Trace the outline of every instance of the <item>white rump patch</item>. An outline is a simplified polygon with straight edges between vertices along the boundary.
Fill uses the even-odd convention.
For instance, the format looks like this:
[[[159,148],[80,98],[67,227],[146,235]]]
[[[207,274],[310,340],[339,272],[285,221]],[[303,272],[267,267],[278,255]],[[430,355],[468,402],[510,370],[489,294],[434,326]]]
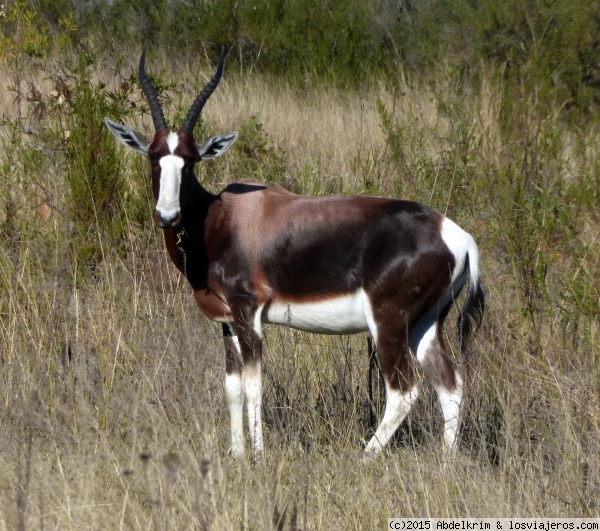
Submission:
[[[160,159],[159,163],[161,168],[160,186],[159,195],[156,207],[157,212],[165,219],[171,219],[176,217],[180,211],[180,204],[179,197],[181,181],[181,176],[184,162],[181,157],[174,155],[166,155]],[[172,132],[168,138],[171,139]]]
[[[298,329],[314,333],[329,334],[350,334],[369,330],[374,325],[371,306],[368,297],[361,288],[355,293],[343,296],[334,297],[320,301],[301,303],[289,303],[273,301],[268,305],[262,316],[262,321],[274,324],[286,325]]]
[[[464,271],[467,255],[473,255],[476,264],[477,255],[472,253],[477,253],[477,247],[473,238],[470,234],[465,231],[454,222],[448,218],[444,218],[442,223],[441,232],[442,238],[451,252],[453,253],[456,263],[452,276],[453,283]]]

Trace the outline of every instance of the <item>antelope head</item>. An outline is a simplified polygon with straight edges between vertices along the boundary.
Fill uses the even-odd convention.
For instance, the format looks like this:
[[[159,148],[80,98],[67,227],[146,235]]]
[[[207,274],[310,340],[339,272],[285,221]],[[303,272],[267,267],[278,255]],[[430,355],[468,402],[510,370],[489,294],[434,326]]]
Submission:
[[[153,190],[156,201],[154,219],[161,228],[174,229],[182,222],[182,204],[190,194],[184,193],[197,183],[194,171],[195,164],[200,161],[216,158],[225,153],[237,139],[237,132],[221,136],[214,136],[202,144],[197,144],[193,136],[193,131],[206,102],[217,86],[222,75],[226,50],[222,49],[218,66],[214,76],[195,99],[181,128],[176,133],[169,130],[155,89],[145,72],[145,48],[140,59],[138,74],[140,85],[149,104],[155,130],[154,136],[150,142],[141,134],[128,127],[105,118],[107,126],[120,142],[128,147],[144,154],[149,158],[152,169]]]

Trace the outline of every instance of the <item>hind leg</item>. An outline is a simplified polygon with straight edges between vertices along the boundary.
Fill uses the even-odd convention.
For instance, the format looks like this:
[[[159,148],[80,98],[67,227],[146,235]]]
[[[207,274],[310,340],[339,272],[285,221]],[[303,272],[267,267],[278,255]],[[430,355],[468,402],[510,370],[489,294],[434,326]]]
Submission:
[[[409,359],[405,333],[392,334],[393,339],[379,337],[377,341],[377,354],[381,371],[385,382],[386,390],[386,404],[383,418],[374,435],[365,448],[365,455],[374,456],[384,448],[407,415],[418,395],[418,388],[414,383],[414,373]],[[374,339],[378,336],[373,334]]]
[[[441,332],[443,323],[431,319],[418,324],[411,337],[411,345],[416,354],[418,361],[426,376],[430,380],[437,392],[444,419],[444,432],[445,448],[448,453],[453,453],[456,448],[456,442],[459,425],[459,418],[462,395],[462,380],[455,370],[452,362],[448,356]]]

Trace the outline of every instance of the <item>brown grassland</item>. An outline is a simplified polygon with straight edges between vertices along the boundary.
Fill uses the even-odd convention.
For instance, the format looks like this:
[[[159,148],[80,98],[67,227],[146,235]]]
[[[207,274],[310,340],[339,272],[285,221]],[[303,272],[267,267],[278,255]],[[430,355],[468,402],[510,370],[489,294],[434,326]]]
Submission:
[[[441,458],[441,417],[434,392],[424,383],[419,401],[386,453],[369,464],[359,464],[360,451],[369,435],[368,363],[365,336],[339,337],[314,336],[279,327],[265,326],[264,405],[266,454],[264,463],[238,462],[228,456],[229,431],[220,327],[206,320],[195,307],[190,289],[168,260],[159,230],[151,224],[147,163],[106,136],[87,165],[78,166],[76,145],[94,145],[97,135],[81,142],[77,134],[87,116],[75,103],[88,87],[98,89],[96,102],[123,89],[130,116],[116,117],[141,131],[152,131],[137,87],[124,88],[118,72],[133,72],[135,56],[118,71],[110,58],[95,64],[87,80],[67,76],[65,96],[56,86],[60,68],[53,63],[43,69],[28,64],[0,69],[0,454],[0,529],[384,529],[388,517],[599,517],[600,511],[600,390],[598,174],[600,159],[597,129],[569,132],[552,113],[542,114],[534,99],[524,98],[511,136],[500,122],[501,106],[506,104],[499,77],[491,69],[476,91],[465,94],[454,75],[430,83],[399,73],[394,88],[376,83],[362,93],[315,88],[300,90],[251,72],[229,70],[205,109],[202,135],[240,130],[240,141],[224,158],[200,166],[199,179],[213,192],[243,177],[269,180],[303,194],[364,193],[409,197],[447,213],[478,239],[487,308],[482,328],[475,333],[469,357],[456,353],[455,312],[449,316],[445,333],[466,385],[458,458],[446,465]],[[205,60],[174,72],[163,58],[152,56],[148,69],[176,82],[164,104],[167,119],[178,120],[212,67]],[[91,181],[96,170],[123,176],[113,210],[77,200],[72,175]],[[117,169],[101,170],[112,151]],[[376,394],[372,407],[380,414],[383,400]],[[111,216],[122,220],[118,227],[104,223]]]

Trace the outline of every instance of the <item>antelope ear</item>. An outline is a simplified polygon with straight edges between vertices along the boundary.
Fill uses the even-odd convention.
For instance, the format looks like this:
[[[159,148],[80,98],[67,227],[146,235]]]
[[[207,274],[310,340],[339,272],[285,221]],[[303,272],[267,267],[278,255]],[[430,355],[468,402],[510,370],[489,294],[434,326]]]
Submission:
[[[199,148],[198,152],[201,160],[207,160],[217,158],[223,154],[231,147],[238,137],[238,133],[236,132],[230,134],[221,136],[216,136],[211,138],[201,146]]]
[[[148,141],[143,135],[121,124],[115,122],[106,117],[105,118],[105,122],[109,129],[119,141],[128,147],[147,155]]]

